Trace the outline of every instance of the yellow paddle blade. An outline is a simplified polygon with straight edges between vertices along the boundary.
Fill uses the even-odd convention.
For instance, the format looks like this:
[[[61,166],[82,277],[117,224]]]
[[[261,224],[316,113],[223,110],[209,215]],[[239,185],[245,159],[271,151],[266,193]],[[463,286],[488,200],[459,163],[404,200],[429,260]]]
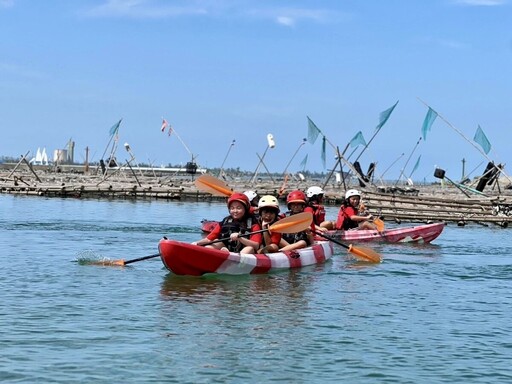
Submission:
[[[216,196],[223,196],[228,197],[232,195],[233,191],[221,180],[213,176],[206,174],[199,176],[195,181],[195,185],[198,189]]]
[[[385,229],[385,226],[384,221],[379,218],[377,218],[373,221],[376,226],[378,231],[381,232]]]
[[[313,216],[311,212],[303,212],[298,214],[292,215],[279,220],[268,228],[270,232],[287,233],[295,233],[303,231],[310,227],[312,222]]]
[[[353,254],[359,259],[363,261],[376,263],[380,263],[382,260],[381,255],[372,249],[364,247],[354,247],[351,243],[348,248],[348,252],[352,253]]]

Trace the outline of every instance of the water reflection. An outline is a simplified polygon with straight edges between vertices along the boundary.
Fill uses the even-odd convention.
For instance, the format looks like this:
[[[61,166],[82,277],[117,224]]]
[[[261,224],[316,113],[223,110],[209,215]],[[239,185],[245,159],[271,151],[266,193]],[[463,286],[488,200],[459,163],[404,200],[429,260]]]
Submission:
[[[310,282],[316,278],[313,273],[324,266],[316,266],[314,268],[295,270],[273,274],[232,276],[233,275],[208,275],[200,277],[180,276],[170,273],[164,277],[160,292],[163,300],[184,300],[190,302],[199,302],[213,299],[211,297],[222,296],[224,300],[227,298],[236,304],[246,301],[249,297],[252,302],[256,301],[260,304],[266,304],[270,301],[274,301],[276,296],[283,296],[288,299],[300,298]]]

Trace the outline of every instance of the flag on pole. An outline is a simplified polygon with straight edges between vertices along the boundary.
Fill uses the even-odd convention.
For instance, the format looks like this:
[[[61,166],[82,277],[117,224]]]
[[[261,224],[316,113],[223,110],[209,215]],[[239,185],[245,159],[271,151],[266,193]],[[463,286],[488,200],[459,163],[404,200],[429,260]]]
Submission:
[[[163,119],[161,127],[161,132],[165,132],[165,130],[168,126],[168,121],[167,123],[166,119]]]
[[[414,172],[416,171],[419,166],[421,158],[421,156],[420,154],[411,173],[409,177],[411,177]]]
[[[387,121],[391,115],[394,109],[398,103],[400,101],[397,101],[393,106],[384,111],[380,113],[379,118],[379,123],[376,127],[376,132],[378,132]]]
[[[111,137],[117,134],[119,129],[120,124],[122,120],[121,118],[118,122],[111,127],[109,132]]]
[[[168,136],[172,136],[171,135],[173,131],[172,126],[169,124]]]
[[[350,142],[350,147],[356,147],[360,145],[366,145],[366,142],[361,131],[359,131],[352,139]]]
[[[424,122],[423,120],[422,131],[423,139],[426,140],[427,131],[428,132],[429,132],[435,120],[438,115],[436,111],[429,107],[429,109],[425,117]]]
[[[307,116],[308,122],[308,141],[312,144],[314,144],[318,136],[321,132],[319,129],[312,120],[308,117]]]
[[[323,136],[322,145],[321,159],[322,159],[324,170],[326,167],[326,138],[327,137]]]
[[[302,161],[301,161],[300,165],[302,168],[302,170],[304,170],[306,166],[308,158],[308,154],[306,154],[306,155]]]
[[[485,134],[481,128],[479,124],[474,137],[474,141],[480,145],[486,154],[488,154],[491,149],[491,144],[487,138]]]

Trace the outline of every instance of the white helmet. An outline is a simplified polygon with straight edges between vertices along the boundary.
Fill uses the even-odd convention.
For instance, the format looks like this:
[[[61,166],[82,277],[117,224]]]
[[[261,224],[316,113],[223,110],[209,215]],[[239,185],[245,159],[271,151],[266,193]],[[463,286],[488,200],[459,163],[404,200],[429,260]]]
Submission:
[[[361,195],[359,191],[355,189],[350,189],[352,190],[348,190],[345,195],[345,198],[348,199],[353,196],[358,196],[360,197]]]
[[[246,191],[243,193],[248,197],[249,201],[251,201],[259,195],[254,191],[250,190]]]
[[[260,210],[265,207],[269,207],[273,208],[277,210],[277,214],[280,210],[279,205],[279,203],[276,197],[271,195],[265,195],[260,198],[258,205],[258,207]]]
[[[308,188],[306,194],[308,198],[310,198],[316,195],[324,194],[324,190],[320,187],[316,186],[313,186]]]

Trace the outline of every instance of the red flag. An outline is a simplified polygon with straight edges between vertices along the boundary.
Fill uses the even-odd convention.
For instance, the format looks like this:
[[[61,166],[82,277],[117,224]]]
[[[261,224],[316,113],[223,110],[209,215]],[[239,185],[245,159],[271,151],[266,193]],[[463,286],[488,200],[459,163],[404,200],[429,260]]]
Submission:
[[[161,132],[164,132],[168,125],[168,121],[167,123],[166,119],[163,119],[163,121],[161,127]]]

